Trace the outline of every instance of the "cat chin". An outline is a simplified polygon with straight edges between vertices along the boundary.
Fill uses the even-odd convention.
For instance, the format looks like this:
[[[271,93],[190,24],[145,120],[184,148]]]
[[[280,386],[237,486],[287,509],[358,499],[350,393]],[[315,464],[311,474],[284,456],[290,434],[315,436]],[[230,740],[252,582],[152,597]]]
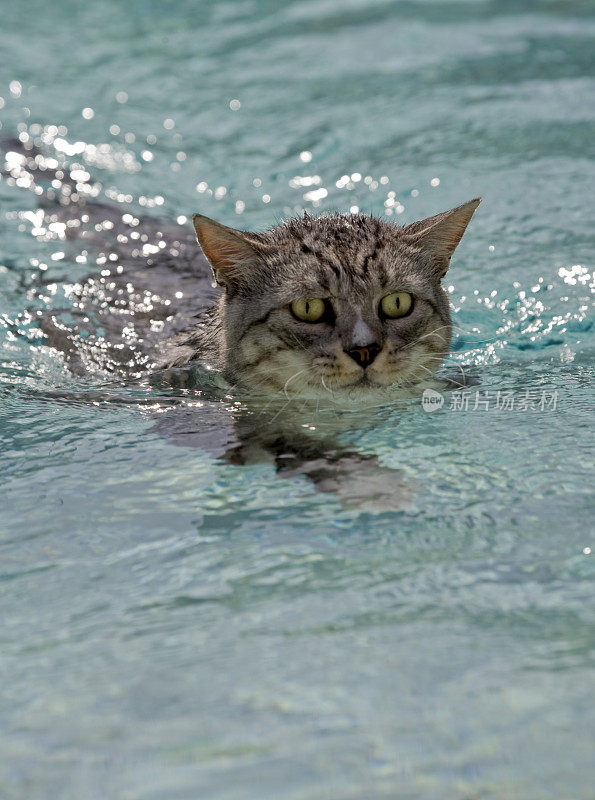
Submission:
[[[300,387],[300,391],[284,393],[278,391],[266,392],[260,386],[258,390],[245,388],[243,394],[244,401],[255,407],[261,406],[274,416],[278,414],[287,414],[291,408],[303,415],[306,410],[317,411],[334,409],[341,412],[358,411],[386,406],[397,402],[420,397],[424,388],[434,383],[423,378],[417,383],[381,385],[368,380],[360,380],[344,386],[330,390],[312,385]]]
[[[333,399],[337,404],[342,406],[361,407],[381,405],[406,397],[410,397],[417,393],[415,389],[402,387],[398,384],[387,385],[375,384],[368,382],[358,382],[356,385],[345,387],[334,394]]]
[[[353,409],[385,405],[394,401],[419,396],[427,379],[426,376],[415,376],[415,369],[405,370],[393,383],[377,381],[373,375],[362,372],[354,379],[345,376],[343,384],[338,384],[336,379],[317,380],[314,376],[311,380],[301,382],[297,379],[291,383],[287,382],[283,386],[275,381],[268,386],[262,381],[253,385],[248,381],[231,381],[232,384],[252,398],[269,402],[277,400],[281,402],[296,401],[315,402],[317,406],[334,407],[345,409]]]
[[[363,375],[361,379],[339,387],[334,387],[330,390],[312,388],[300,392],[299,398],[308,401],[316,401],[318,406],[322,400],[323,405],[329,407],[335,407],[346,410],[355,409],[385,405],[400,399],[406,399],[419,395],[421,389],[417,386],[404,386],[398,383],[386,385],[376,382]]]

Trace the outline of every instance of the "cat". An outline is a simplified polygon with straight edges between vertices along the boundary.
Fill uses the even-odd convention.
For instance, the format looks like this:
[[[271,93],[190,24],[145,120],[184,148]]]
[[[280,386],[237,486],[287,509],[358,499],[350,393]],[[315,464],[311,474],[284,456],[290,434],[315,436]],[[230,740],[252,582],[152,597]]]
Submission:
[[[162,366],[179,366],[200,358],[219,371],[229,383],[255,391],[359,401],[390,397],[396,388],[412,385],[435,373],[447,355],[451,337],[451,322],[448,298],[441,284],[454,251],[481,199],[475,199],[451,210],[401,228],[366,214],[334,214],[316,218],[309,215],[290,219],[265,233],[252,233],[231,229],[197,213],[193,218],[197,238],[223,292],[217,302],[203,313],[193,329],[179,337],[168,350]]]
[[[199,321],[170,347],[163,366],[180,366],[200,360],[238,388],[275,397],[323,398],[327,404],[368,404],[395,398],[401,390],[435,374],[448,352],[452,330],[448,298],[441,284],[453,253],[481,199],[477,198],[456,208],[402,228],[363,214],[292,218],[263,234],[234,230],[199,214],[192,217],[197,237],[222,292],[218,300],[199,316]],[[307,435],[303,428],[304,413],[284,414],[279,424],[268,424],[246,412],[236,419],[237,442],[225,454],[230,463],[242,464],[271,458],[280,474],[306,476],[320,490],[342,498],[343,503],[373,512],[405,508],[412,493],[397,471],[383,468],[374,456],[360,453],[338,443],[337,430]],[[193,420],[186,412],[182,429],[187,436]]]
[[[317,417],[317,425],[303,425],[312,408],[299,402],[358,408],[398,400],[403,390],[434,374],[448,353],[451,331],[449,304],[441,283],[454,252],[480,200],[476,200],[403,228],[361,213],[291,219],[265,233],[238,232],[199,214],[193,217],[195,236],[185,226],[124,212],[120,206],[97,202],[80,182],[70,178],[68,164],[61,160],[58,171],[39,149],[11,140],[3,144],[12,155],[3,169],[10,185],[26,186],[35,192],[44,211],[41,230],[62,230],[66,248],[82,244],[82,262],[95,251],[100,270],[73,283],[64,277],[67,305],[45,308],[48,287],[61,279],[39,272],[29,290],[44,302],[32,314],[52,352],[60,352],[71,372],[87,379],[90,375],[102,378],[102,390],[42,392],[50,400],[134,405],[135,399],[118,396],[117,387],[123,383],[151,385],[151,397],[137,405],[159,406],[154,425],[164,437],[182,446],[197,446],[234,465],[270,460],[281,475],[305,475],[318,490],[332,493],[344,503],[371,510],[402,508],[409,493],[398,472],[381,467],[375,456],[343,444],[340,433],[366,425],[365,412]],[[300,403],[287,407],[293,397]]]

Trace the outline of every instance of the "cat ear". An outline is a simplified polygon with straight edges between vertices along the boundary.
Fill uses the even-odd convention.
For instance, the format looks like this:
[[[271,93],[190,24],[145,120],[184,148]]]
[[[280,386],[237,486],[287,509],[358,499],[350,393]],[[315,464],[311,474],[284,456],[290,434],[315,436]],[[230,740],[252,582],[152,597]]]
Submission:
[[[199,243],[205,255],[212,267],[215,279],[217,283],[228,288],[235,286],[244,277],[248,274],[261,259],[257,247],[256,235],[230,228],[200,214],[195,214],[192,219]]]
[[[450,210],[408,226],[403,231],[403,237],[406,242],[430,257],[441,277],[446,273],[450,260],[466,229],[476,209],[481,202],[481,198],[477,198],[469,202]]]

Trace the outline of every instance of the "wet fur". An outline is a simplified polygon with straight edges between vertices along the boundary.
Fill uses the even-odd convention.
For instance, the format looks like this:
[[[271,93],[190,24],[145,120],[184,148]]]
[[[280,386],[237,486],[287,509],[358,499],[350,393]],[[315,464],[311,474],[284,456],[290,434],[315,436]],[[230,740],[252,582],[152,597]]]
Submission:
[[[265,392],[282,392],[311,396],[334,394],[351,397],[385,393],[390,387],[410,385],[435,372],[448,352],[452,333],[448,299],[440,283],[441,276],[431,257],[411,241],[411,229],[388,224],[369,215],[331,215],[315,218],[308,215],[288,221],[263,234],[251,234],[248,244],[259,256],[244,279],[239,278],[226,290],[214,309],[203,315],[195,328],[180,337],[166,353],[164,365],[181,365],[199,357],[212,361],[230,383]],[[381,352],[366,372],[344,351],[353,345],[354,328],[360,319],[382,345]],[[294,319],[288,305],[300,297],[322,297],[331,301],[335,321],[310,324]],[[378,311],[381,298],[394,291],[409,291],[415,298],[411,315],[398,319],[381,319]]]

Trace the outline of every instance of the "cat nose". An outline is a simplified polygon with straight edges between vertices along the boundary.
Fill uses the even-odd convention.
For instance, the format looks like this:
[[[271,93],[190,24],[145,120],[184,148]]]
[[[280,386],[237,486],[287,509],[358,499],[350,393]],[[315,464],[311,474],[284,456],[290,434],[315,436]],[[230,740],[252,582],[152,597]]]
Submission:
[[[346,349],[345,352],[361,366],[365,368],[371,364],[381,350],[381,346],[376,343],[367,344],[369,345],[356,347],[350,349]]]

